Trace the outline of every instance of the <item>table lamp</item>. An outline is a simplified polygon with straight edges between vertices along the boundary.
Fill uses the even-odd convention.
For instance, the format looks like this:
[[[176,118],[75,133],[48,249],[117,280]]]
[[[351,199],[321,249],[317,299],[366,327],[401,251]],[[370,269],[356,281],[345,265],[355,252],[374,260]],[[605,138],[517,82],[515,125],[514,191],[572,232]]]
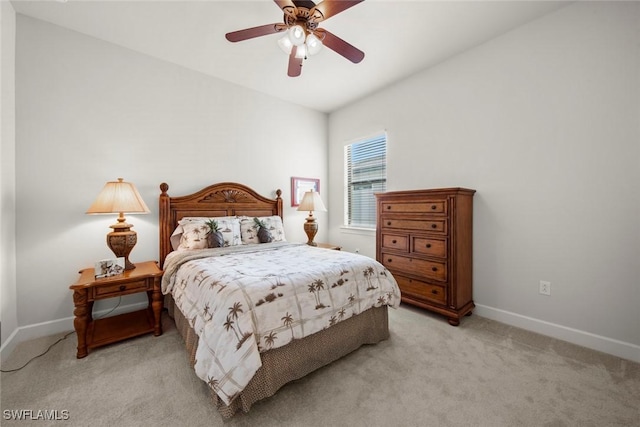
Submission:
[[[310,190],[305,192],[302,200],[297,209],[299,211],[309,211],[309,214],[304,225],[305,234],[306,232],[308,239],[307,244],[311,246],[318,246],[313,240],[318,230],[318,225],[315,218],[313,216],[313,211],[327,211],[320,197],[319,193],[313,190]]]
[[[129,254],[137,242],[137,233],[131,229],[132,225],[125,222],[124,213],[135,214],[149,213],[150,211],[133,184],[128,182],[124,182],[122,178],[118,178],[118,181],[107,182],[104,187],[86,213],[89,214],[107,214],[118,213],[117,223],[109,226],[114,230],[107,234],[106,240],[109,247],[117,257],[123,257],[125,260],[125,270],[132,270],[136,266],[130,262],[128,258]]]

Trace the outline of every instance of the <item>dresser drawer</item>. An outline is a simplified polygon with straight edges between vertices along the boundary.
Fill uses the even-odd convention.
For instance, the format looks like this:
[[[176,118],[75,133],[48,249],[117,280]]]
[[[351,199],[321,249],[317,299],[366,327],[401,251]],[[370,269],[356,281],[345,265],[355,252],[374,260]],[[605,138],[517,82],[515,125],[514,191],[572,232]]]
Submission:
[[[408,236],[404,235],[390,234],[382,233],[382,248],[387,249],[391,249],[400,250],[405,252],[409,252],[409,240]]]
[[[434,200],[432,201],[402,202],[382,202],[381,214],[390,213],[424,213],[441,214],[443,215],[447,213],[447,205],[446,200]]]
[[[140,280],[138,281],[123,283],[117,283],[106,285],[95,286],[91,288],[92,294],[92,299],[99,299],[106,298],[144,291],[153,289],[153,281]]]
[[[443,286],[432,284],[418,280],[409,278],[399,275],[394,275],[402,294],[404,294],[440,304],[445,305],[447,300],[446,297],[446,288]]]
[[[447,254],[447,243],[446,239],[442,239],[426,237],[422,237],[412,236],[412,252],[414,253],[436,257],[446,258]]]
[[[433,233],[446,234],[447,232],[447,219],[426,219],[422,220],[414,219],[405,219],[383,218],[382,223],[382,227],[387,228],[411,230],[424,231],[428,231]]]
[[[447,267],[446,262],[442,262],[432,261],[384,253],[382,256],[382,264],[386,267],[392,270],[398,270],[423,276],[426,278],[444,282],[447,280]]]

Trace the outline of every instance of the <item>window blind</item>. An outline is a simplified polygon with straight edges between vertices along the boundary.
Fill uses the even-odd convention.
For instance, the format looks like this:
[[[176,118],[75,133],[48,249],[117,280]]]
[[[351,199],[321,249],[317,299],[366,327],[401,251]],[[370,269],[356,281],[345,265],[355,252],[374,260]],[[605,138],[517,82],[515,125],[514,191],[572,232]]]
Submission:
[[[345,197],[345,209],[344,222],[346,227],[367,228],[376,228],[376,200],[374,193],[386,191],[386,132],[367,139],[355,142],[344,147],[345,173],[345,187],[344,191]]]

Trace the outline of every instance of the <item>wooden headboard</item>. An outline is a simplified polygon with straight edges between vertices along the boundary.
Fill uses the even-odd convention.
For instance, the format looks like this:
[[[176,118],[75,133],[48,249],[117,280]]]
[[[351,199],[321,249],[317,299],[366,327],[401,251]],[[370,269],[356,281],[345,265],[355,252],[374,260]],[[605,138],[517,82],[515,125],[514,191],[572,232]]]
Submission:
[[[283,202],[281,196],[282,192],[279,188],[276,192],[276,199],[270,199],[260,195],[250,188],[241,184],[229,182],[225,182],[211,185],[199,191],[189,195],[177,197],[170,197],[167,192],[170,186],[164,182],[160,186],[161,194],[159,198],[159,261],[161,269],[167,255],[173,250],[170,240],[171,235],[178,225],[178,221],[184,217],[209,217],[232,216],[267,216],[278,215],[283,218]]]

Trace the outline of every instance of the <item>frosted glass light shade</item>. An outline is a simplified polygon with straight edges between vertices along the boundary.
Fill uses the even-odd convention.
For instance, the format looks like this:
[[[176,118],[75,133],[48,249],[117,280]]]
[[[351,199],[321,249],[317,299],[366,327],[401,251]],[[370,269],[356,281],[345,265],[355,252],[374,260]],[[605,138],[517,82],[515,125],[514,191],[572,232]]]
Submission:
[[[306,34],[305,33],[304,29],[300,26],[299,25],[295,25],[289,29],[289,38],[293,45],[298,46],[302,45],[304,43]]]
[[[299,46],[298,45],[295,57],[298,58],[306,58],[307,54],[307,49],[305,44],[303,44]]]
[[[318,53],[321,49],[322,47],[322,43],[321,41],[318,37],[313,34],[309,34],[306,39],[306,41],[307,51],[309,55],[314,55]]]
[[[288,55],[290,54],[292,49],[293,45],[289,37],[289,30],[287,30],[282,38],[279,39],[278,42],[279,47]]]

